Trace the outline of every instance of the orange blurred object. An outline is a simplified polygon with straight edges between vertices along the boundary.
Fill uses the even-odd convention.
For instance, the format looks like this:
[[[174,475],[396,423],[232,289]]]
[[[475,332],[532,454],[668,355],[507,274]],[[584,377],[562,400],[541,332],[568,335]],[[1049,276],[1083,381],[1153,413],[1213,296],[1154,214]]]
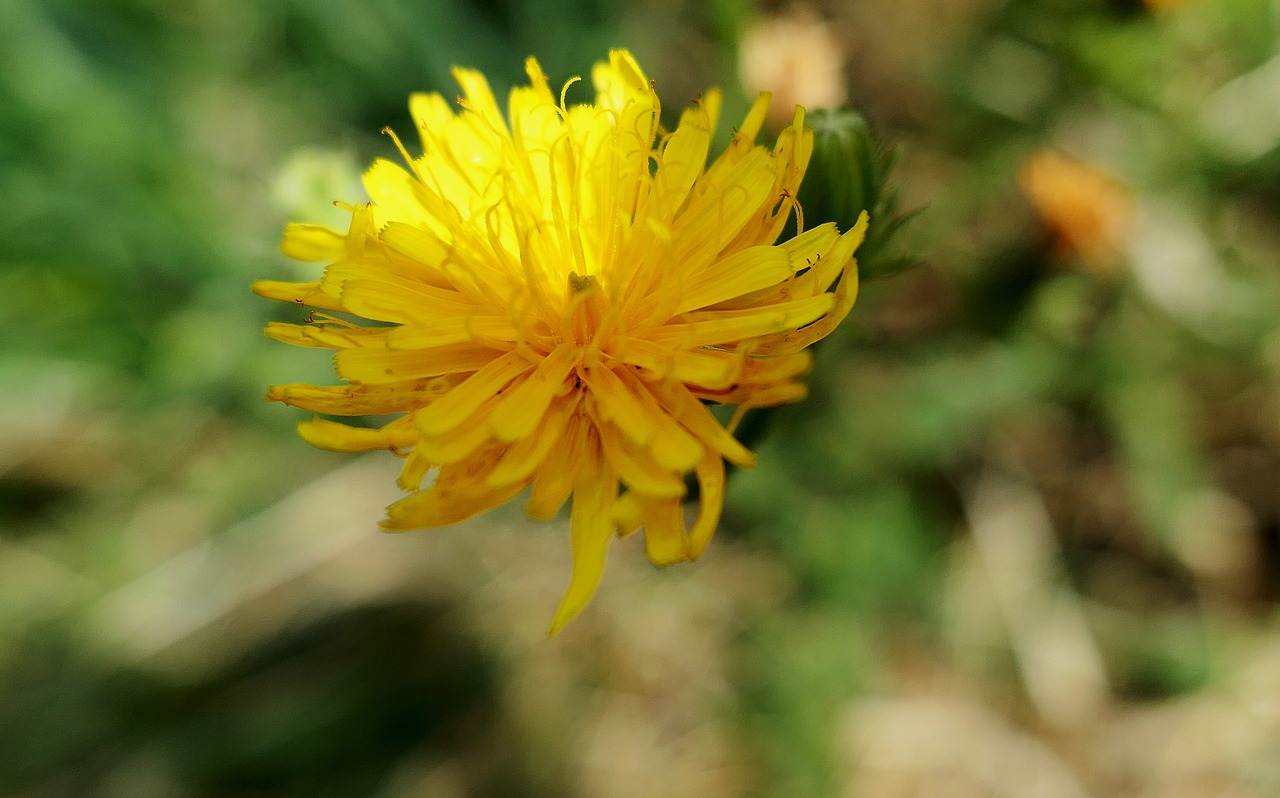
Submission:
[[[1130,190],[1118,180],[1093,165],[1074,159],[1055,150],[1045,149],[1032,154],[1020,172],[1019,181],[1022,189],[1054,236],[1056,248],[1065,256],[1077,256],[1089,266],[1106,269],[1114,266],[1124,248],[1133,218],[1133,199]]]
[[[832,27],[806,8],[759,20],[748,26],[742,33],[739,52],[739,71],[742,82],[749,93],[771,91],[774,101],[770,106],[770,121],[775,128],[787,124],[797,104],[809,108],[839,108],[847,98],[844,51]]]

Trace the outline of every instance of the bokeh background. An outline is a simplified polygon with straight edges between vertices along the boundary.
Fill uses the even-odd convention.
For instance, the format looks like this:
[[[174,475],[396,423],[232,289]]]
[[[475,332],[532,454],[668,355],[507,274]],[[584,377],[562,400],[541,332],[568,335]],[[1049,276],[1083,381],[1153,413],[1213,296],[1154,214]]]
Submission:
[[[1095,796],[1268,796],[1280,794],[1280,3],[1269,0],[834,0],[803,5],[689,0],[360,0],[5,0],[0,6],[0,465],[0,794],[7,796]],[[450,64],[481,67],[500,90],[522,79],[523,57],[536,53],[555,82],[584,73],[614,45],[632,48],[674,110],[714,83],[726,89],[728,121],[763,87],[781,104],[850,104],[897,155],[892,180],[910,220],[883,260],[873,264],[850,322],[820,349],[810,401],[758,419],[759,468],[733,476],[722,530],[701,562],[655,571],[635,538],[615,544],[605,585],[591,608],[555,640],[542,635],[569,572],[567,525],[525,522],[516,505],[450,529],[391,536],[375,530],[399,461],[315,452],[292,435],[301,413],[260,399],[268,383],[330,380],[327,358],[265,339],[261,325],[291,311],[249,294],[252,278],[303,279],[275,247],[286,220],[342,222],[330,200],[359,198],[362,166],[393,151],[380,127],[411,131],[405,100],[412,90],[452,91]]]

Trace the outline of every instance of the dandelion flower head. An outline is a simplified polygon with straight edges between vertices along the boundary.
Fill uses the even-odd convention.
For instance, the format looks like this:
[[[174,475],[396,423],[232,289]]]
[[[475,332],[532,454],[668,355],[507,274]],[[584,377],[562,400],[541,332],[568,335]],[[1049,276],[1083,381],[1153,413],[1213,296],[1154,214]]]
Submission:
[[[801,107],[771,149],[754,143],[769,107],[767,94],[757,99],[724,152],[707,164],[722,98],[711,90],[682,112],[674,131],[661,129],[659,96],[630,53],[619,49],[593,68],[594,103],[568,106],[533,58],[525,63],[530,84],[512,89],[504,117],[485,78],[474,70],[454,69],[462,92],[455,108],[439,94],[415,94],[409,103],[424,152],[413,158],[395,138],[405,165],[379,159],[363,177],[371,202],[344,206],[352,216],[346,232],[308,224],[289,224],[281,248],[290,257],[326,265],[314,283],[256,282],[257,294],[313,308],[303,324],[270,323],[266,333],[289,344],[332,349],[340,386],[289,384],[270,387],[268,398],[320,414],[298,425],[302,438],[319,447],[348,452],[387,449],[405,459],[398,483],[409,495],[390,506],[384,528],[403,530],[451,524],[508,501],[528,488],[527,513],[549,520],[569,501],[573,575],[550,628],[554,633],[588,604],[601,580],[610,539],[642,529],[650,561],[660,566],[697,557],[708,544],[723,509],[726,462],[747,468],[755,459],[707,406],[767,407],[800,400],[811,358],[805,347],[830,333],[853,306],[857,284],[853,255],[867,227],[865,216],[847,233],[830,223],[805,229],[795,197],[813,147]],[[324,417],[399,414],[379,429],[350,426]],[[687,524],[684,508],[689,473],[698,483],[699,509]],[[775,244],[793,215],[801,232]]]

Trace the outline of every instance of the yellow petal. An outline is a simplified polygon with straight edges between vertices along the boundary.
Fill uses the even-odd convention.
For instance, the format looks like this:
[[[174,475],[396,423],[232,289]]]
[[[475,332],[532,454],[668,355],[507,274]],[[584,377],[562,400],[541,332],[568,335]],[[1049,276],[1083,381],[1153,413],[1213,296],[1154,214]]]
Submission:
[[[594,65],[592,73],[593,83],[597,93],[596,104],[612,111],[620,118],[629,105],[634,105],[638,97],[649,98],[651,91],[648,81],[639,65],[627,50],[618,49],[610,52],[608,62],[600,62]]]
[[[691,558],[697,558],[704,551],[716,529],[723,509],[725,484],[725,472],[724,461],[718,456],[712,455],[707,457],[697,466],[696,471],[699,487],[699,514],[690,531],[689,540],[689,553]]]
[[[832,252],[832,247],[841,237],[834,223],[827,223],[810,229],[778,246],[788,252],[794,272],[804,274],[773,287],[764,289],[729,300],[718,305],[717,309],[735,309],[774,304],[827,292],[847,261],[841,262],[842,253],[838,250]]]
[[[409,324],[421,318],[462,318],[474,313],[474,306],[453,292],[394,278],[388,275],[381,275],[374,279],[352,279],[342,283],[341,300],[343,305],[352,312],[369,319]]]
[[[825,253],[821,254],[815,261],[811,274],[816,283],[815,291],[829,291],[831,286],[844,275],[852,271],[856,279],[856,270],[851,269],[853,254],[864,240],[869,224],[869,215],[863,211],[854,227],[840,236]]]
[[[706,349],[683,349],[657,344],[641,339],[628,341],[622,358],[625,363],[640,367],[659,379],[674,379],[685,383],[712,388],[726,388],[736,381],[739,368],[744,356],[738,353]]]
[[[387,518],[381,525],[387,530],[399,530],[451,524],[505,502],[519,492],[520,485],[495,490],[485,486],[485,477],[495,464],[503,449],[501,445],[491,444],[480,449],[464,460],[441,466],[431,487],[405,498],[389,507]]]
[[[560,391],[577,361],[580,349],[573,343],[563,343],[541,360],[535,369],[504,396],[495,409],[490,422],[492,430],[500,441],[510,442],[527,437],[539,423],[556,393]]]
[[[629,444],[613,424],[601,421],[596,424],[604,456],[626,486],[637,494],[648,497],[663,498],[681,497],[686,493],[686,487],[679,471],[661,466],[649,452]]]
[[[297,431],[302,439],[313,446],[331,451],[346,452],[359,452],[381,449],[408,447],[414,444],[415,436],[407,419],[399,419],[379,429],[354,427],[316,417],[297,424]]]
[[[743,467],[753,467],[756,462],[755,455],[748,450],[719,423],[707,408],[683,385],[664,381],[645,384],[670,415],[691,432],[705,445],[736,465]]]
[[[710,130],[714,131],[717,126],[723,99],[722,93],[718,88],[712,87],[705,92],[701,98],[700,103],[706,111],[708,118],[708,126]]]
[[[506,121],[498,107],[493,93],[485,76],[477,70],[455,67],[452,71],[453,76],[463,92],[465,102],[464,107],[480,116],[491,130],[506,132]]]
[[[316,224],[288,223],[286,227],[280,247],[282,253],[293,259],[310,262],[335,261],[343,257],[345,253],[345,235],[326,226]]]
[[[465,342],[428,349],[416,350],[393,350],[377,347],[366,347],[341,351],[335,355],[336,372],[345,379],[370,384],[395,382],[451,374],[477,371],[501,355],[500,351],[471,342]]]
[[[679,302],[673,310],[673,315],[699,309],[777,284],[793,276],[792,262],[788,252],[780,247],[768,246],[755,246],[735,253],[710,264],[685,286]]]
[[[543,459],[535,471],[533,486],[525,511],[532,517],[539,520],[549,520],[555,517],[573,490],[576,473],[574,465],[581,462],[586,441],[589,421],[580,407],[570,418],[563,435],[559,435],[548,456]]]
[[[831,310],[835,303],[835,297],[829,293],[778,304],[740,310],[692,312],[680,318],[684,319],[663,326],[651,336],[653,340],[684,349],[730,343],[800,328],[815,321]]]
[[[642,501],[646,556],[655,566],[663,567],[691,559],[688,537],[684,522],[683,507],[679,499],[666,499],[664,500]]]
[[[385,330],[348,325],[319,323],[303,324],[293,324],[278,322],[269,322],[264,331],[268,337],[297,346],[318,347],[333,349],[344,349],[377,345],[385,334]]]
[[[337,299],[321,292],[319,282],[300,283],[264,280],[253,281],[252,288],[254,293],[265,298],[296,303],[327,310],[341,311],[345,310]]]
[[[766,118],[772,96],[771,92],[760,92],[744,120],[737,130],[737,136],[747,141],[754,142]]]
[[[417,451],[424,457],[435,464],[449,464],[461,461],[469,457],[492,438],[489,426],[489,417],[497,401],[495,396],[484,403],[470,416],[460,423],[443,433],[435,435],[422,435],[417,441]],[[420,422],[423,414],[419,413],[414,416],[415,422]],[[493,488],[486,480],[484,486],[487,490]]]
[[[397,479],[397,484],[402,490],[411,491],[418,491],[426,475],[435,464],[428,459],[415,449],[409,453]]]
[[[650,415],[646,413],[637,396],[630,390],[613,370],[601,364],[593,364],[582,370],[582,376],[595,400],[599,415],[603,419],[615,422],[631,441],[640,446],[648,445],[653,438],[654,428]]]
[[[553,401],[542,421],[530,435],[511,445],[487,478],[487,485],[495,488],[517,483],[524,483],[531,479],[535,471],[546,459],[552,448],[566,433],[570,419],[577,408],[581,395],[581,391],[576,391],[567,396]],[[553,467],[559,467],[563,463],[553,463]]]
[[[654,431],[651,451],[655,460],[662,466],[682,473],[693,467],[702,457],[703,445],[696,437],[683,427],[671,413],[657,401],[648,384],[641,380],[637,375],[624,371],[621,378],[631,393],[636,397],[643,412]]]
[[[437,527],[456,523],[504,503],[514,497],[520,490],[519,486],[483,492],[473,492],[449,489],[437,483],[437,485],[409,496],[394,503],[387,508],[387,519],[380,524],[387,531],[404,531],[429,527]]]
[[[757,147],[731,167],[718,173],[707,172],[694,188],[695,197],[674,222],[675,263],[698,264],[719,253],[760,210],[771,197],[776,182],[769,153]]]
[[[808,229],[793,238],[779,244],[780,248],[788,253],[794,273],[814,266],[819,257],[828,250],[840,235],[834,222],[828,222]]]
[[[832,307],[825,317],[806,328],[764,343],[756,350],[763,354],[786,354],[800,351],[831,333],[851,311],[858,293],[858,278],[856,261],[851,254],[861,241],[867,225],[867,217],[864,211],[856,228],[844,234],[824,260],[833,269],[838,266],[842,270],[836,274],[838,278]],[[816,279],[826,279],[820,273]]]
[[[409,104],[410,113],[418,129],[423,135],[423,146],[430,146],[431,142],[430,133],[440,130],[453,119],[454,114],[449,102],[444,97],[437,93],[414,93],[410,95]]]
[[[421,226],[391,220],[381,231],[379,237],[387,249],[388,261],[407,277],[436,287],[450,289],[454,287],[447,274],[445,268],[454,256],[454,247],[437,234]]]
[[[637,531],[643,524],[641,500],[628,491],[621,494],[614,507],[614,523],[619,537],[626,537]]]
[[[748,357],[744,362],[741,377],[742,382],[756,385],[760,385],[791,380],[806,375],[812,366],[813,357],[809,351],[802,351],[793,354],[763,357]]]
[[[601,455],[598,440],[589,432],[574,487],[574,494],[570,520],[573,555],[573,565],[570,583],[549,627],[548,636],[554,635],[582,611],[594,595],[603,576],[609,543],[614,531],[612,510],[617,494],[616,478]]]
[[[363,177],[363,183],[366,191],[376,204],[381,218],[426,225],[430,229],[448,229],[448,224],[458,218],[457,211],[429,187],[398,164],[385,159],[378,159]]]
[[[697,178],[703,173],[710,144],[711,124],[707,111],[702,106],[684,110],[676,131],[666,139],[659,157],[653,192],[650,200],[660,212],[665,211],[668,219],[674,216],[683,204]]]
[[[806,384],[796,382],[765,385],[743,385],[729,391],[709,391],[693,390],[694,395],[701,399],[714,403],[740,405],[739,412],[748,407],[770,407],[798,402],[807,397],[808,391]]]
[[[464,380],[417,415],[416,422],[420,431],[427,435],[438,435],[456,426],[512,381],[532,368],[532,364],[518,353],[512,352],[497,358]]]
[[[474,341],[491,342],[495,344],[513,343],[521,339],[521,332],[509,316],[470,316],[435,319],[416,319],[413,324],[394,328],[387,333],[387,345],[389,349],[421,350]]]
[[[402,412],[427,405],[443,394],[453,384],[444,377],[435,380],[400,383],[383,386],[371,386],[359,384],[339,386],[318,386],[307,384],[291,384],[271,386],[266,395],[267,399],[314,412],[335,415],[372,415]]]

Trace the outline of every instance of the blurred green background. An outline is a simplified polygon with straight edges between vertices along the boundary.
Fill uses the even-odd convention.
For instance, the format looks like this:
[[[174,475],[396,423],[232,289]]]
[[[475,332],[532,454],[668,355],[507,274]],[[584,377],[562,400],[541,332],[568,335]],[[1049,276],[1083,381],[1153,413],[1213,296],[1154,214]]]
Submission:
[[[1268,0],[846,0],[798,6],[742,0],[362,1],[5,0],[0,14],[0,306],[0,794],[7,796],[1050,796],[1280,794],[1280,24],[1280,5]],[[260,327],[290,310],[248,294],[252,278],[302,279],[275,247],[286,220],[336,221],[331,199],[358,199],[361,168],[392,150],[380,127],[411,130],[405,103],[411,90],[452,90],[450,64],[481,67],[500,90],[522,79],[523,57],[534,53],[555,82],[585,72],[614,45],[633,49],[673,112],[712,83],[727,90],[727,127],[757,89],[771,87],[781,106],[849,102],[896,153],[899,207],[924,210],[864,266],[870,275],[850,322],[820,349],[809,401],[757,419],[761,466],[734,476],[719,537],[701,562],[656,572],[634,538],[617,544],[595,605],[553,641],[541,636],[569,573],[567,528],[526,522],[514,506],[453,528],[392,537],[376,532],[398,462],[315,452],[292,435],[301,413],[260,401],[267,383],[330,380],[327,358],[267,341]],[[899,256],[920,264],[888,275]]]

